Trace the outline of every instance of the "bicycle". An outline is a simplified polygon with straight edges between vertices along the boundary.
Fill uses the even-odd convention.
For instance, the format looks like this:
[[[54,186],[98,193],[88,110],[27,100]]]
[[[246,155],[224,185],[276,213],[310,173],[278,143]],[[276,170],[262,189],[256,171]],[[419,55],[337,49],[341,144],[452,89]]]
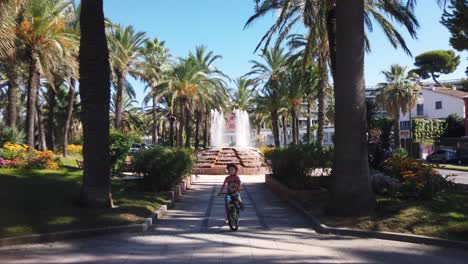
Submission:
[[[231,199],[231,200],[228,206],[228,224],[231,230],[233,231],[237,231],[239,226],[240,206],[240,204],[235,200]],[[221,193],[221,195],[220,196],[224,198],[226,195],[230,195],[226,193]]]

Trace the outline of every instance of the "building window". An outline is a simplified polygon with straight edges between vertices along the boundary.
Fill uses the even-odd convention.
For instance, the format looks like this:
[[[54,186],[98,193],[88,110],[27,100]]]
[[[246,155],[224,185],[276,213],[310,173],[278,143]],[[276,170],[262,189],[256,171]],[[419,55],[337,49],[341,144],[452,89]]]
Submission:
[[[417,104],[417,115],[419,116],[423,116],[424,114],[424,109],[423,104]]]
[[[400,121],[400,130],[410,130],[410,121]]]
[[[442,101],[436,101],[435,103],[436,109],[442,109]]]

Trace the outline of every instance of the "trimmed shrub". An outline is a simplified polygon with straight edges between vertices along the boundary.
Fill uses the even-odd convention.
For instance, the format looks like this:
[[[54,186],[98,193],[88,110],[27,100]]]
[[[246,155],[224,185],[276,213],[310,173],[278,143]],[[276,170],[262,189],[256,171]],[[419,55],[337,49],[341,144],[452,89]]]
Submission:
[[[323,182],[322,180],[318,180],[317,175],[320,179],[320,174],[323,176],[332,167],[333,155],[333,149],[329,148],[324,148],[316,144],[307,144],[305,145],[293,145],[286,148],[281,148],[275,149],[265,154],[266,158],[271,160],[273,176],[281,182],[293,189],[301,190],[316,187],[318,182]],[[316,177],[312,177],[313,173]]]
[[[110,148],[111,162],[111,166],[113,173],[120,173],[122,170],[126,156],[128,155],[131,145],[131,139],[125,135],[120,132],[115,130],[110,130]]]
[[[139,152],[135,156],[134,163],[133,163],[135,172],[143,174],[143,188],[153,191],[165,191],[170,190],[183,179],[184,176],[190,173],[193,165],[192,154],[190,150],[186,149],[181,149],[165,148],[158,146]]]

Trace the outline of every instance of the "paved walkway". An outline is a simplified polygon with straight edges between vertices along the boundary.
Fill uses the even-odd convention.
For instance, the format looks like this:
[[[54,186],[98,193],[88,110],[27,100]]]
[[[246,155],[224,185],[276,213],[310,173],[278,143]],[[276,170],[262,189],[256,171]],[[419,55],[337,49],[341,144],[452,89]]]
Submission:
[[[438,263],[467,263],[468,251],[373,239],[365,239],[328,235],[318,235],[311,229],[307,220],[268,191],[263,183],[263,177],[255,176],[246,176],[242,177],[246,187],[243,197],[247,209],[241,213],[241,225],[238,232],[230,232],[228,227],[223,225],[224,213],[223,200],[215,195],[223,178],[218,176],[200,176],[193,190],[159,223],[155,229],[147,233],[116,235],[38,245],[17,246],[9,248],[0,248],[0,264],[23,263],[118,263],[122,264],[165,263]]]

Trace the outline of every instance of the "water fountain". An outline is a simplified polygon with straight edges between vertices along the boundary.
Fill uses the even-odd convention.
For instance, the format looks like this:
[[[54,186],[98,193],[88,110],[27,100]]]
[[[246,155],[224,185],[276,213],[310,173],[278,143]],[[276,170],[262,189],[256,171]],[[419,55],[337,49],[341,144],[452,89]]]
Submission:
[[[239,170],[238,174],[263,174],[268,171],[264,157],[258,150],[252,147],[249,115],[246,111],[236,110],[231,114],[225,115],[224,113],[213,110],[211,112],[211,126],[210,130],[211,140],[211,148],[197,152],[197,161],[194,168],[194,174],[226,174],[225,168],[228,163],[234,163],[238,165]],[[235,147],[229,147],[229,144],[233,145]]]
[[[250,136],[251,132],[250,127],[250,121],[248,113],[245,111],[240,110],[236,109],[234,113],[235,113],[235,120],[236,134],[235,132],[236,138],[236,142],[235,146],[238,147],[247,147],[251,146]]]
[[[225,118],[224,113],[220,112],[216,110],[211,110],[211,126],[210,130],[211,138],[211,146],[214,147],[221,147],[225,145],[224,135],[225,133]]]

